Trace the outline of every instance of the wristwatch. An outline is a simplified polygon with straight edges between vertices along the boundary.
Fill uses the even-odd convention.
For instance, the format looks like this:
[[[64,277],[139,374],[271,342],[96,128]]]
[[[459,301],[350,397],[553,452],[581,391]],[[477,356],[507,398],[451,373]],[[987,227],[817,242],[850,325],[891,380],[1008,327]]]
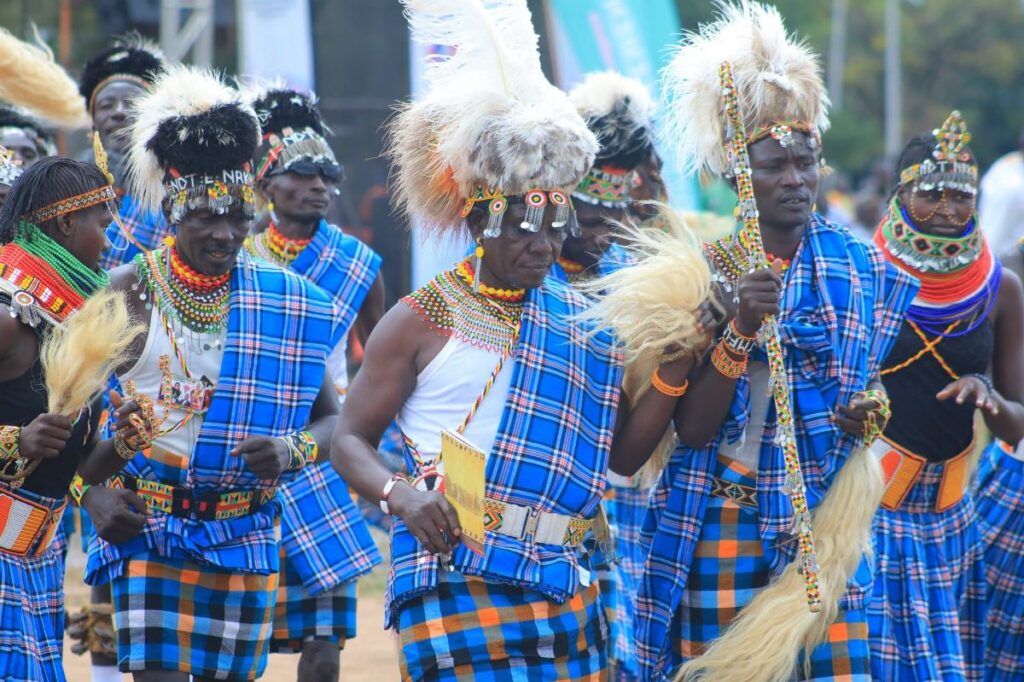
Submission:
[[[388,498],[393,488],[398,482],[406,480],[404,474],[396,473],[387,481],[383,489],[379,503],[379,505],[383,513],[391,515],[388,503]]]

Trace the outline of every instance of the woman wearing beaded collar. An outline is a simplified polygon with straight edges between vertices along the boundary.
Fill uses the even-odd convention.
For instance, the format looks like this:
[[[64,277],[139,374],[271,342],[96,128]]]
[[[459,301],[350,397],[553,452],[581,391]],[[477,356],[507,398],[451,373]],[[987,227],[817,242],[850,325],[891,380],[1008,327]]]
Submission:
[[[5,596],[0,597],[0,671],[15,679],[62,680],[64,543],[54,540],[69,490],[77,501],[97,482],[117,472],[140,444],[130,421],[141,409],[133,402],[121,404],[119,396],[113,398],[117,416],[114,438],[100,439],[98,425],[102,405],[99,397],[75,419],[48,412],[47,376],[41,356],[45,338],[109,282],[98,268],[99,255],[107,245],[104,235],[114,204],[114,193],[97,167],[64,158],[51,157],[40,160],[22,175],[0,214],[0,425],[0,581]],[[110,521],[103,533],[111,540],[139,531],[144,517],[130,508],[138,500],[128,491],[115,491],[98,502]]]
[[[974,414],[978,409],[994,435],[1012,444],[1024,437],[1024,296],[1019,278],[1001,267],[984,238],[976,216],[977,166],[969,145],[971,137],[959,112],[954,111],[939,130],[913,138],[904,150],[897,166],[898,181],[887,213],[876,230],[875,241],[893,264],[918,278],[922,284],[882,371],[894,415],[873,449],[882,462],[888,484],[875,524],[877,569],[874,592],[869,609],[873,674],[880,679],[980,679],[984,657],[994,658],[984,652],[985,585],[973,503],[965,493],[968,457],[974,448]]]

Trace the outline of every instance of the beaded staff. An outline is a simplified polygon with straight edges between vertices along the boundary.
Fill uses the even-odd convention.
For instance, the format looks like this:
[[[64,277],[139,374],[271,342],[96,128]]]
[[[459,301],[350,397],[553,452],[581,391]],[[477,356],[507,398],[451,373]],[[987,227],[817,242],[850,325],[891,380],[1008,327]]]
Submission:
[[[793,510],[793,527],[797,533],[799,552],[799,568],[804,577],[808,608],[812,612],[819,612],[822,608],[819,581],[819,569],[810,514],[806,496],[806,488],[799,460],[787,375],[784,364],[784,356],[777,321],[774,316],[765,316],[761,332],[768,360],[777,419],[776,443],[783,449],[786,473],[784,490],[789,495]],[[746,246],[751,266],[755,268],[769,267],[761,238],[758,212],[753,187],[742,113],[739,106],[731,62],[722,62],[719,72],[724,110],[728,125],[730,168],[736,183],[740,213],[743,223],[740,233],[740,242]]]

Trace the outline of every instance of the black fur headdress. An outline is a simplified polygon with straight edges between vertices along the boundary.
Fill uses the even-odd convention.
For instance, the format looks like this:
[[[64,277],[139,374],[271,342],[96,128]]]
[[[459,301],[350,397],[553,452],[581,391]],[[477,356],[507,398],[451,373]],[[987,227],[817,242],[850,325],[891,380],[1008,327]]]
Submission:
[[[270,171],[281,169],[287,170],[294,162],[301,160],[337,165],[337,159],[324,137],[331,131],[323,124],[315,95],[308,95],[276,85],[257,94],[251,104],[260,120],[263,133],[262,141],[255,158],[257,178],[265,177]]]
[[[110,47],[95,55],[84,66],[79,82],[79,89],[92,111],[93,98],[102,85],[111,80],[123,79],[132,80],[147,87],[153,83],[164,67],[164,58],[159,48],[142,38],[139,34],[133,32],[116,39]]]
[[[42,156],[56,154],[54,132],[37,119],[28,115],[9,105],[0,104],[0,129],[7,128],[16,128],[24,131],[33,142]]]
[[[252,159],[260,139],[260,129],[256,115],[238,92],[228,86],[211,70],[175,65],[170,67],[154,82],[153,90],[134,102],[134,121],[130,128],[129,183],[132,192],[146,208],[155,209],[163,205],[171,223],[178,223],[188,210],[206,208],[215,213],[224,213],[237,201],[250,216],[254,211]]]

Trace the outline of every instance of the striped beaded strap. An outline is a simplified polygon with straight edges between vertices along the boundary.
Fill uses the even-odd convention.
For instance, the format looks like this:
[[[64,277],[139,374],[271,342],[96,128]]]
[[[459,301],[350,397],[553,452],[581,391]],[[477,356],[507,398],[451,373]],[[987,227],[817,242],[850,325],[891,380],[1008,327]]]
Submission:
[[[819,569],[805,485],[798,454],[789,388],[779,330],[775,316],[764,316],[763,329],[777,415],[778,433],[784,455],[786,474],[784,489],[788,494],[794,511],[794,527],[797,531],[800,569],[804,577],[808,608],[812,612],[818,612],[822,609],[819,579]],[[768,267],[767,259],[761,239],[757,207],[753,187],[742,113],[739,107],[731,62],[723,62],[720,67],[723,106],[731,132],[729,145],[732,170],[738,190],[740,211],[743,224],[740,243],[747,244],[753,264],[759,268]]]
[[[470,422],[475,415],[483,401],[486,397],[503,368],[505,362],[513,353],[519,337],[519,326],[517,323],[513,329],[511,338],[501,354],[496,366],[484,386],[482,391],[478,397],[474,402],[470,410],[460,425],[456,430],[460,435],[464,433]]]

